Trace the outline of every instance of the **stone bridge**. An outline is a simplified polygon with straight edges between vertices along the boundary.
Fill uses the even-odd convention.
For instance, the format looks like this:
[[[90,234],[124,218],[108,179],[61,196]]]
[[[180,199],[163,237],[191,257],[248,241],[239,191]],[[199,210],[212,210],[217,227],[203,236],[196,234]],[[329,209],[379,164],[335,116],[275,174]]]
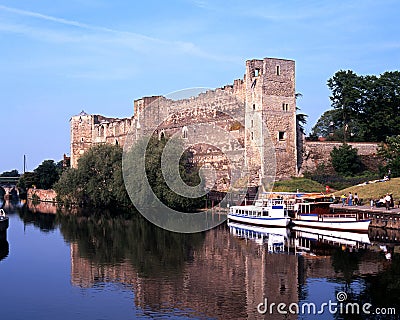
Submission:
[[[4,194],[4,198],[7,199],[11,197],[15,194],[18,196],[19,196],[19,191],[16,185],[19,179],[19,177],[0,177],[0,195],[3,194]]]

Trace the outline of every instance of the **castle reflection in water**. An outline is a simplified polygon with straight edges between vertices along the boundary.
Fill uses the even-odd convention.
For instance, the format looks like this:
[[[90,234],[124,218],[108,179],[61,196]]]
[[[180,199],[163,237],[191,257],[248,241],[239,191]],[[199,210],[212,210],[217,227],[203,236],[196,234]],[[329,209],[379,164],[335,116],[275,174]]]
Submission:
[[[367,242],[364,236],[359,239],[336,239],[330,235],[317,235],[301,231],[290,234],[276,231],[272,237],[265,233],[238,227],[225,225],[204,233],[200,245],[188,248],[182,263],[176,268],[164,261],[137,261],[133,263],[129,257],[112,263],[94,261],[86,251],[83,255],[77,242],[71,242],[71,281],[74,286],[89,288],[101,283],[110,282],[123,284],[133,292],[132,298],[135,305],[150,313],[154,310],[167,312],[174,309],[189,310],[192,316],[211,317],[231,319],[258,318],[262,316],[257,313],[257,305],[266,298],[277,303],[291,304],[307,298],[302,290],[308,279],[342,279],[337,282],[345,282],[359,276],[375,275],[385,270],[390,263],[380,251],[380,247]],[[362,257],[355,266],[345,262],[349,255],[361,253]],[[282,315],[268,315],[269,319],[281,319]],[[157,265],[157,269],[149,272],[146,268],[152,268],[152,262]],[[285,319],[297,319],[297,315],[288,314]],[[338,260],[343,259],[341,268]],[[141,264],[147,265],[142,269]]]

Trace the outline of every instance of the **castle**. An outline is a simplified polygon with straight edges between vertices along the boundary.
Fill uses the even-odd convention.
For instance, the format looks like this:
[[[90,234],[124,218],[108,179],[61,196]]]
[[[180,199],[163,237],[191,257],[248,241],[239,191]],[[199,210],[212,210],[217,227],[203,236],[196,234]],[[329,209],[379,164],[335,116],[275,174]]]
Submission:
[[[246,72],[243,79],[234,80],[233,84],[205,92],[189,99],[171,100],[160,96],[144,97],[134,101],[134,111],[132,117],[122,119],[105,117],[101,115],[90,115],[84,112],[72,117],[70,121],[71,131],[71,167],[77,167],[77,162],[80,156],[93,145],[99,143],[111,143],[123,146],[125,142],[130,129],[139,130],[138,136],[148,133],[148,128],[152,128],[153,123],[162,123],[155,132],[170,135],[181,130],[183,136],[194,134],[187,129],[193,123],[206,123],[218,126],[234,134],[239,142],[231,151],[242,149],[251,168],[251,185],[259,184],[261,176],[268,170],[252,150],[251,145],[263,154],[263,141],[268,133],[274,148],[276,160],[276,175],[278,179],[296,176],[298,172],[298,153],[296,125],[295,74],[295,62],[290,60],[271,58],[266,58],[262,60],[246,60]],[[206,158],[211,156],[214,168],[226,169],[226,163],[213,146],[202,145],[197,147],[194,152],[197,162],[210,162]],[[147,112],[148,106],[156,101],[158,106],[156,111]],[[235,108],[235,118],[228,116],[225,111],[231,110]],[[214,107],[217,99],[218,108]],[[219,177],[225,181],[227,177]]]
[[[213,146],[206,142],[208,137],[204,137],[205,143],[193,146],[194,162],[211,165],[217,172],[217,189],[224,190],[230,179],[229,166],[224,153],[239,157],[235,161],[244,160],[250,169],[250,186],[260,185],[262,177],[269,174],[270,167],[274,166],[274,178],[279,180],[299,175],[300,167],[312,169],[325,160],[333,144],[304,143],[303,134],[299,131],[296,118],[295,77],[295,61],[275,58],[246,60],[246,71],[242,79],[234,80],[233,84],[198,94],[190,98],[174,100],[160,96],[144,97],[134,101],[133,117],[127,118],[110,118],[100,115],[92,115],[82,112],[70,119],[71,139],[71,167],[77,167],[79,157],[92,146],[99,143],[109,143],[124,146],[130,131],[136,140],[146,134],[168,135],[181,134],[184,139],[199,134],[192,125],[201,123],[221,128],[235,137],[235,143],[226,139],[216,139],[219,145]],[[362,145],[361,152],[369,155],[376,150],[376,145]],[[274,154],[273,164],[263,161],[262,156],[272,150]],[[323,150],[321,154],[317,150]]]

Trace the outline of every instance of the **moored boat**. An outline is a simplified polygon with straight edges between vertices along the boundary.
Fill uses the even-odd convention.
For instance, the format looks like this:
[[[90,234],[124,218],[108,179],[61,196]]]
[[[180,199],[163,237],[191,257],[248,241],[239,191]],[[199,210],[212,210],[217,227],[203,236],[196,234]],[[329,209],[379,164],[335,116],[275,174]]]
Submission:
[[[2,209],[0,209],[0,241],[2,240],[6,240],[7,236],[6,234],[9,226],[9,219],[6,215],[4,210]]]
[[[253,205],[238,206],[234,206],[230,207],[228,215],[228,221],[234,221],[253,225],[264,226],[286,227],[290,223],[290,219],[287,214],[286,206],[283,199],[273,198],[261,198],[257,199]]]
[[[342,230],[358,232],[367,232],[371,221],[358,219],[357,215],[352,213],[345,213],[341,214],[333,213],[317,212],[314,207],[316,205],[320,206],[321,202],[305,202],[301,203],[296,203],[296,210],[294,219],[291,220],[295,226],[301,226],[324,229],[338,230]]]

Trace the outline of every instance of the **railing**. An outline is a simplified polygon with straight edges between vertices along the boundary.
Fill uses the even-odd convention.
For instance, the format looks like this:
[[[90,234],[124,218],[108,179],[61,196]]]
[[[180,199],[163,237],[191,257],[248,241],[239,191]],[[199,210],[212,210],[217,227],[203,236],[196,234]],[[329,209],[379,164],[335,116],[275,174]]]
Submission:
[[[19,180],[20,177],[0,177],[0,184],[16,184]]]

